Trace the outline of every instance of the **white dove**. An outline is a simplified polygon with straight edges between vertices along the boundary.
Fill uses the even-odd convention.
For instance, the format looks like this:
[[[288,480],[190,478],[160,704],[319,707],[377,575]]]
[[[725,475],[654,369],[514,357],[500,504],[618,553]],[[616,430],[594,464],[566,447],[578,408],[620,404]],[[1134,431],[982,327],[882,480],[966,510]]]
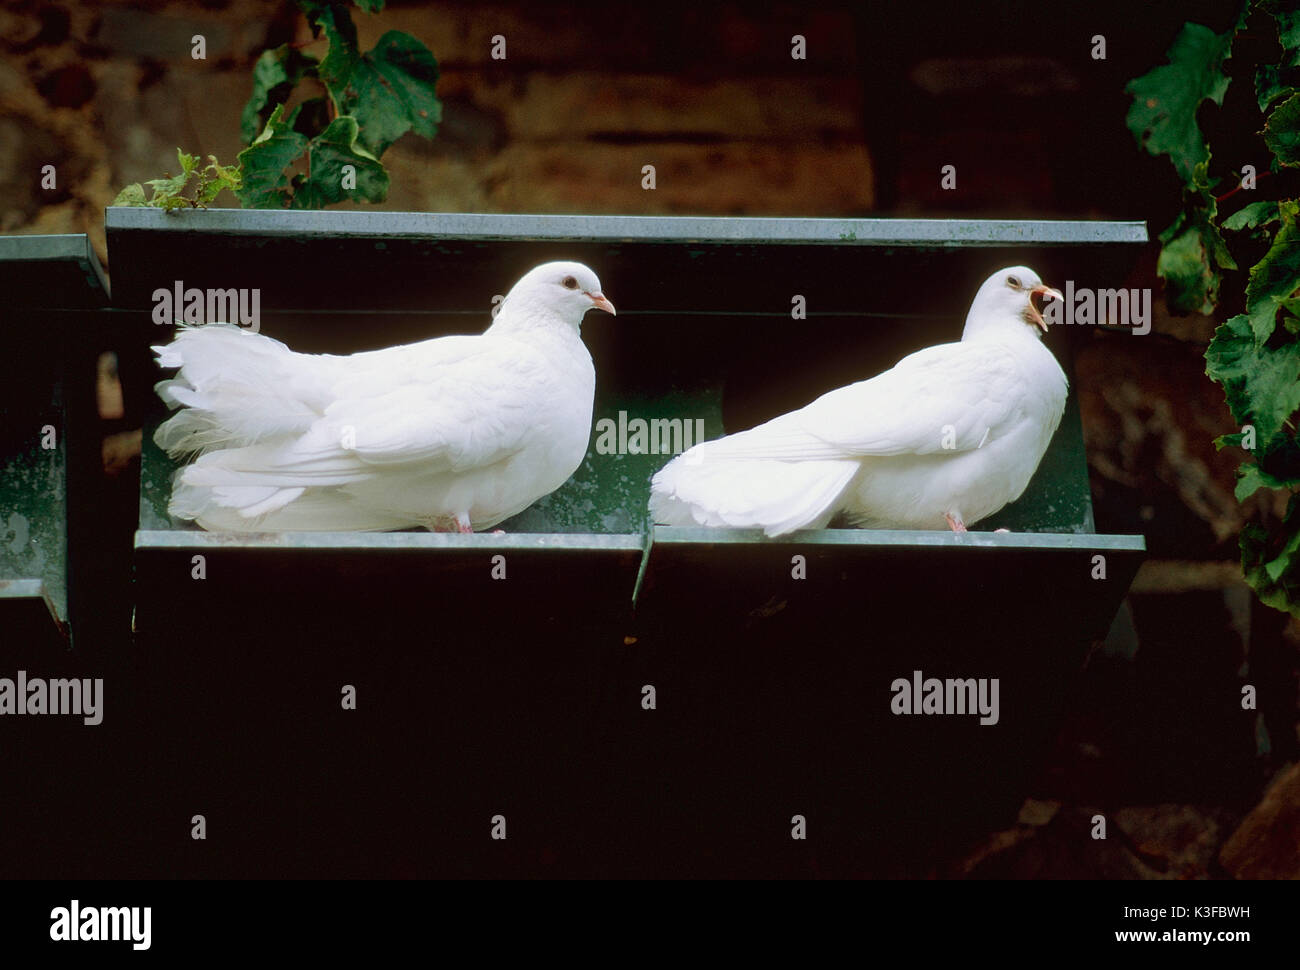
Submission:
[[[828,392],[808,405],[743,432],[699,444],[667,463],[653,478],[650,505],[655,522],[666,525],[759,528],[772,537],[805,528],[825,528],[839,513],[854,526],[882,529],[950,529],[960,532],[1021,496],[1045,452],[1063,414],[1069,384],[1061,366],[1041,340],[1048,327],[1034,299],[1064,299],[1027,267],[1002,268],[982,283],[972,303],[960,342],[938,345],[916,352],[877,377]]]
[[[154,347],[160,366],[180,368],[175,378],[158,383],[156,391],[172,407],[185,406],[156,430],[155,441],[174,458],[197,453],[199,459],[176,472],[168,512],[213,531],[376,531],[421,526],[431,530],[468,532],[492,527],[561,486],[582,463],[589,443],[595,383],[593,361],[579,334],[583,315],[594,306],[615,314],[593,270],[577,262],[549,262],[526,273],[507,294],[492,325],[482,335],[457,335],[348,356],[298,354],[274,339],[225,324],[180,329],[170,345]]]

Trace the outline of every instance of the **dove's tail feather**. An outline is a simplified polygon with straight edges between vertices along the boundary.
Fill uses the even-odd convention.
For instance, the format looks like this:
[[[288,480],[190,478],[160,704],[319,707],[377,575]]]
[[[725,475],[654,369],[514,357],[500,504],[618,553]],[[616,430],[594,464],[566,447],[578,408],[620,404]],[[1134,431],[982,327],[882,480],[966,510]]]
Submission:
[[[183,468],[175,477],[168,511],[174,518],[195,521],[206,530],[239,532],[286,531],[381,531],[407,527],[409,522],[358,502],[340,489],[279,488],[272,486],[198,486],[186,483]]]
[[[158,427],[154,441],[173,458],[220,449],[253,444],[277,435],[302,433],[318,418],[325,403],[325,370],[333,359],[296,354],[277,340],[226,323],[179,329],[171,344],[153,347],[160,367],[180,369],[174,378],[157,383],[155,390],[171,408],[184,408]]]
[[[329,448],[326,454],[287,455],[286,451],[319,420],[327,405],[335,358],[297,354],[276,340],[223,323],[179,330],[171,344],[154,348],[160,366],[180,369],[174,378],[158,383],[156,390],[169,406],[181,409],[158,428],[154,441],[174,459],[197,454],[199,459],[176,472],[168,511],[174,518],[192,521],[211,531],[376,531],[407,527],[409,521],[367,506],[336,486],[357,481],[356,465]]]
[[[693,455],[688,451],[665,466],[653,478],[650,505],[655,522],[664,525],[746,528],[761,528],[768,536],[778,536],[804,528],[824,528],[837,510],[838,502],[861,466],[853,460],[798,461],[709,459],[706,445]]]

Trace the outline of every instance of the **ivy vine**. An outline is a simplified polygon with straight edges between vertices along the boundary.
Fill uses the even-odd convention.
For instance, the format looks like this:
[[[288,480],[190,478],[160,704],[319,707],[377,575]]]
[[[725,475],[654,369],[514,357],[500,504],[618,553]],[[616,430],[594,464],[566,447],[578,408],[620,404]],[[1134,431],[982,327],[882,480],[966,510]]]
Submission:
[[[245,208],[317,209],[346,200],[373,203],[385,201],[391,180],[380,159],[390,146],[409,131],[431,140],[441,120],[441,104],[435,93],[439,72],[434,55],[418,40],[406,32],[387,31],[370,51],[361,52],[349,5],[371,14],[381,11],[385,0],[296,0],[310,26],[314,43],[323,40],[327,46],[321,58],[307,50],[308,45],[285,44],[262,53],[254,65],[252,92],[239,121],[245,146],[233,166],[221,166],[214,157],[207,169],[197,169],[197,159],[178,150],[182,174],[149,181],[150,198],[139,183],[124,188],[112,205],[148,205],[168,209],[207,206],[223,189],[233,192]],[[192,178],[196,187],[188,197],[183,191]],[[289,107],[296,93],[308,92]]]
[[[1167,156],[1183,185],[1183,205],[1175,221],[1161,233],[1158,269],[1172,310],[1211,313],[1242,296],[1240,288],[1224,297],[1225,279],[1244,288],[1244,309],[1218,327],[1206,351],[1207,375],[1222,386],[1228,407],[1242,430],[1216,439],[1216,447],[1242,449],[1235,495],[1242,502],[1265,487],[1291,496],[1281,521],[1250,522],[1238,538],[1245,577],[1264,603],[1300,617],[1300,453],[1293,420],[1300,399],[1300,203],[1277,188],[1289,180],[1264,178],[1300,166],[1300,11],[1291,0],[1246,0],[1235,23],[1222,34],[1195,23],[1186,23],[1166,54],[1168,62],[1131,81],[1125,90],[1133,97],[1126,123],[1147,153]],[[1263,141],[1271,155],[1268,173],[1259,173],[1260,189],[1249,176],[1230,175],[1237,187],[1216,195],[1225,179],[1211,174],[1214,157],[1197,121],[1198,112],[1207,101],[1221,107],[1232,80],[1225,71],[1236,39],[1248,22],[1270,24],[1279,42],[1276,62],[1256,65],[1254,85]],[[1233,252],[1262,254],[1243,278]],[[1225,218],[1220,203],[1230,208],[1245,202]],[[1275,197],[1247,202],[1252,196],[1271,194]]]

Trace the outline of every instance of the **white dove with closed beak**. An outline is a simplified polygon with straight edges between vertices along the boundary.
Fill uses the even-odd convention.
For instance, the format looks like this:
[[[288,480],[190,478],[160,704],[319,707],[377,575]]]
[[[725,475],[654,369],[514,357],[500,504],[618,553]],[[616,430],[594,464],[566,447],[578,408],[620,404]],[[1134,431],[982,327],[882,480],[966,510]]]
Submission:
[[[564,484],[583,461],[589,443],[595,384],[593,361],[579,333],[584,314],[594,307],[615,313],[594,271],[577,262],[548,262],[526,273],[507,294],[491,326],[482,335],[456,335],[347,356],[298,354],[272,338],[223,323],[180,329],[170,344],[153,348],[162,367],[180,369],[174,378],[157,384],[158,395],[179,411],[156,430],[155,442],[174,458],[199,455],[175,475],[168,513],[214,531],[378,531],[413,527],[465,532],[491,528]]]
[[[808,528],[824,528],[839,516],[859,528],[964,531],[1023,494],[1062,418],[1069,384],[1060,365],[1041,340],[1048,326],[1035,300],[1064,299],[1032,270],[1019,265],[997,271],[981,285],[972,302],[960,341],[920,350],[874,378],[828,392],[811,403],[744,432],[701,443],[673,459],[653,477],[650,507],[655,522],[663,525],[758,528],[773,537]]]

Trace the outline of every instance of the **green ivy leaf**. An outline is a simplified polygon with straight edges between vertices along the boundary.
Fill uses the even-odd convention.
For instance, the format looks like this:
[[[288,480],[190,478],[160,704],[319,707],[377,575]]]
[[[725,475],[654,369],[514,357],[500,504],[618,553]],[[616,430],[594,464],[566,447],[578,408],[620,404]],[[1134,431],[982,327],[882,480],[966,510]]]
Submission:
[[[412,35],[398,31],[388,31],[365,57],[373,66],[377,76],[369,94],[374,113],[368,127],[365,117],[358,118],[362,128],[362,140],[377,156],[408,131],[428,139],[435,137],[442,114],[441,103],[435,93],[439,70],[432,52]],[[366,105],[365,93],[359,97],[358,106]]]
[[[1284,519],[1271,533],[1253,522],[1244,527],[1239,540],[1245,577],[1264,604],[1300,617],[1300,577],[1297,573],[1297,552],[1300,548],[1300,505],[1294,496],[1289,503]]]
[[[1238,502],[1243,502],[1253,494],[1261,487],[1273,489],[1285,489],[1290,487],[1292,483],[1286,479],[1278,478],[1263,470],[1259,465],[1252,463],[1241,465],[1238,471],[1238,479],[1235,489],[1235,496]]]
[[[1244,229],[1253,229],[1268,225],[1279,219],[1278,202],[1274,201],[1252,202],[1222,222],[1222,229],[1233,231],[1240,231]]]
[[[1216,329],[1205,354],[1207,364],[1206,373],[1214,381],[1223,385],[1229,409],[1238,424],[1248,422],[1250,409],[1248,397],[1245,391],[1245,381],[1250,369],[1256,347],[1248,316],[1238,313]],[[1233,436],[1225,436],[1224,440],[1229,440]]]
[[[139,182],[125,186],[109,205],[113,206],[148,206],[143,186]]]
[[[1279,203],[1280,227],[1270,248],[1262,259],[1251,269],[1246,291],[1248,313],[1256,342],[1261,344],[1271,336],[1275,327],[1278,310],[1286,305],[1300,287],[1300,226],[1297,221],[1300,204],[1295,201]]]
[[[144,182],[153,190],[149,205],[162,207],[168,210],[190,204],[179,197],[196,169],[199,162],[197,156],[186,154],[178,148],[177,155],[181,170],[180,174]]]
[[[1300,94],[1293,94],[1279,105],[1268,117],[1263,135],[1265,143],[1272,152],[1280,165],[1293,167],[1300,165]]]
[[[1276,20],[1278,29],[1279,41],[1285,51],[1300,50],[1300,9],[1295,8],[1293,0],[1263,0],[1260,6]]]
[[[189,200],[179,196],[167,196],[155,201],[152,199],[150,204],[169,212],[181,208],[190,208],[194,204]]]
[[[1186,194],[1187,205],[1172,225],[1159,236],[1162,246],[1157,263],[1157,275],[1165,281],[1166,298],[1171,307],[1179,310],[1212,313],[1218,302],[1220,283],[1219,269],[1237,269],[1236,265],[1216,224],[1217,204],[1206,177],[1206,166],[1203,162],[1194,169],[1194,183]]]
[[[1210,261],[1206,237],[1214,229],[1200,212],[1181,214],[1172,226],[1159,236],[1162,245],[1157,264],[1157,275],[1165,281],[1166,296],[1171,306],[1180,309],[1212,313],[1218,301],[1219,278]]]
[[[210,204],[223,191],[228,190],[237,194],[242,182],[242,174],[238,165],[224,166],[220,165],[216,157],[210,155],[208,164],[203,171],[197,196],[197,203],[202,206]]]
[[[264,51],[254,65],[252,94],[243,109],[240,123],[242,140],[245,145],[251,144],[263,128],[271,111],[286,100],[294,87],[304,78],[315,77],[319,62],[317,58],[285,44],[276,48]]]
[[[382,202],[387,196],[389,177],[383,166],[358,143],[359,128],[355,120],[347,115],[335,119],[321,135],[311,141],[307,149],[309,173],[295,179],[293,208],[308,209],[320,208],[347,199],[370,202]],[[354,166],[355,188],[344,188],[344,167],[348,165]]]
[[[1263,65],[1256,70],[1255,81],[1258,105],[1261,112],[1267,112],[1269,106],[1282,97],[1289,95],[1293,89],[1281,81],[1281,67],[1274,65]]]
[[[1208,377],[1223,385],[1228,405],[1238,424],[1252,423],[1256,430],[1258,451],[1267,452],[1272,448],[1286,421],[1300,406],[1300,343],[1291,342],[1272,349],[1257,343],[1248,315],[1242,314],[1232,318],[1216,330],[1206,354]]]
[[[209,156],[209,164],[200,170],[198,157],[178,150],[178,161],[181,167],[180,175],[151,180],[145,183],[153,189],[152,197],[146,201],[143,186],[138,183],[125,187],[112,204],[156,207],[168,211],[182,208],[203,207],[214,200],[222,190],[239,188],[241,173],[238,165],[222,166],[214,156]],[[193,198],[182,194],[192,178],[195,183]]]
[[[1284,424],[1300,406],[1300,344],[1290,342],[1275,349],[1257,348],[1254,354],[1255,360],[1253,370],[1246,382],[1246,393],[1253,421],[1257,430],[1260,449],[1266,451],[1273,447],[1275,438],[1281,433]]]
[[[373,49],[364,55],[359,52],[355,27],[346,11],[332,6],[321,8],[316,19],[329,40],[330,51],[320,64],[319,75],[329,91],[340,114],[355,117],[360,128],[360,143],[377,158],[393,143],[409,131],[431,139],[441,118],[441,104],[434,93],[439,73],[435,57],[423,44],[408,34],[397,31],[386,32]]]
[[[1297,72],[1300,67],[1300,10],[1284,9],[1280,3],[1265,3],[1262,7],[1273,16],[1276,22],[1279,42],[1284,52],[1279,65],[1262,65],[1257,71],[1255,81],[1258,104],[1261,112],[1265,112],[1276,101],[1295,92]]]
[[[1168,155],[1180,177],[1190,183],[1197,165],[1208,163],[1209,152],[1197,122],[1197,111],[1206,99],[1221,106],[1230,81],[1221,68],[1230,55],[1234,30],[1219,34],[1199,24],[1186,23],[1167,53],[1168,64],[1159,66],[1129,83],[1125,90],[1134,97],[1125,122],[1143,148],[1152,155]]]
[[[261,135],[237,156],[243,179],[237,194],[242,204],[252,208],[286,208],[291,203],[290,176],[286,170],[303,154],[309,141],[306,136],[293,130],[283,119],[284,105],[279,105],[274,109]]]

